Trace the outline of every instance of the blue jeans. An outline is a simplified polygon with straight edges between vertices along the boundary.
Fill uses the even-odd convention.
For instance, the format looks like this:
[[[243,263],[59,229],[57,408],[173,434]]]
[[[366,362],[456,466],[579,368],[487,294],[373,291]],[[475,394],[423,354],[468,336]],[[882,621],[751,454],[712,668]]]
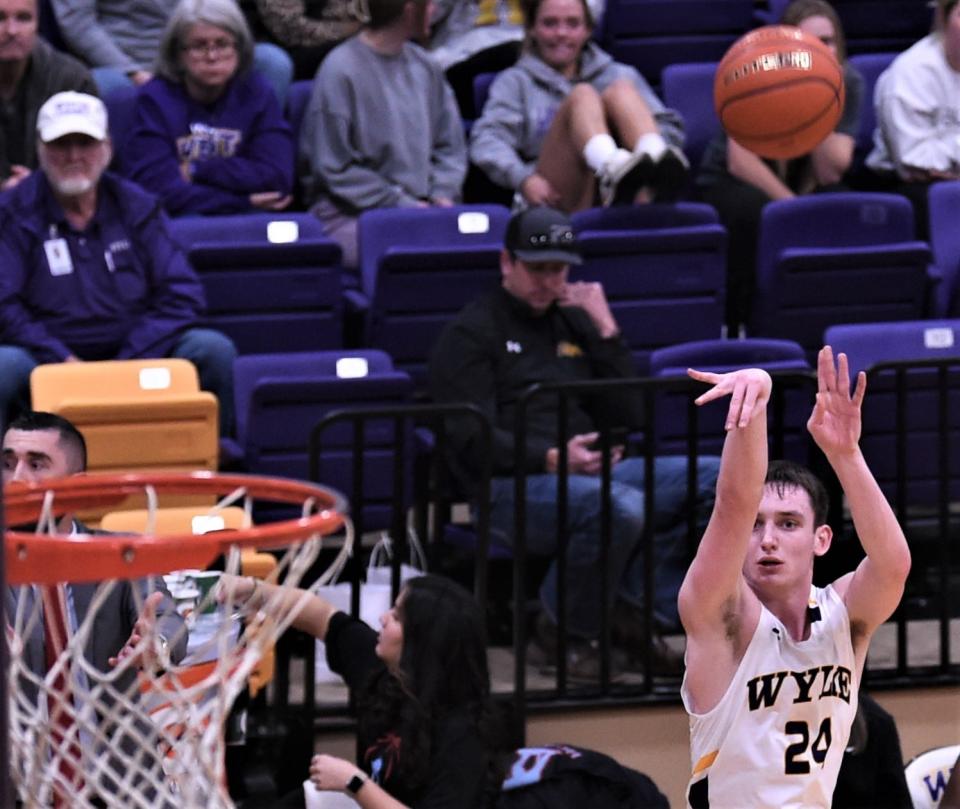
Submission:
[[[234,406],[233,365],[237,352],[231,340],[219,332],[208,329],[195,328],[184,331],[168,356],[190,360],[197,368],[201,388],[214,394],[219,401],[220,425],[220,436],[233,435],[235,421]],[[29,352],[17,346],[0,345],[0,415],[9,419],[19,411],[30,408],[29,393],[29,377],[34,367],[38,364]]]
[[[293,62],[285,50],[273,43],[255,43],[253,67],[271,84],[277,96],[281,109],[285,106],[287,92],[293,76]],[[110,66],[93,67],[91,71],[101,98],[105,98],[118,88],[132,86],[132,82],[122,69]]]
[[[592,639],[599,634],[601,610],[600,563],[601,477],[571,474],[568,479],[567,626],[570,633]],[[653,609],[657,620],[670,625],[677,623],[677,594],[688,564],[687,539],[687,458],[670,456],[655,459],[654,548],[654,578]],[[645,521],[644,458],[629,458],[613,467],[611,485],[611,535],[608,553],[608,606],[616,596],[638,607],[644,603],[644,568],[642,536]],[[551,474],[540,474],[527,477],[526,498],[527,519],[526,550],[539,555],[556,554],[558,476]],[[512,541],[514,525],[514,478],[494,478],[491,483],[491,530]],[[710,456],[698,458],[697,496],[698,524],[703,522],[712,505],[720,458]],[[558,581],[557,564],[552,562],[539,591],[543,607],[554,621],[558,614],[557,597]]]

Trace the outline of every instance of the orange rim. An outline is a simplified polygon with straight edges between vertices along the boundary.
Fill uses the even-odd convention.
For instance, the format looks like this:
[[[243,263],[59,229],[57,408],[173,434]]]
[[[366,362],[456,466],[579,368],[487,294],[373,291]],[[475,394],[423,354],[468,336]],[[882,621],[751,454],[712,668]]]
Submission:
[[[88,508],[118,503],[130,494],[142,494],[148,485],[161,494],[196,494],[227,495],[242,487],[252,499],[301,505],[313,499],[313,512],[308,516],[230,531],[159,536],[141,535],[49,535],[8,529],[5,535],[6,579],[11,584],[95,581],[114,578],[133,578],[185,568],[204,568],[232,546],[266,549],[281,548],[310,537],[331,534],[343,525],[347,502],[337,492],[314,483],[261,476],[205,472],[159,473],[85,474],[39,483],[10,483],[4,490],[4,514],[8,525],[21,525],[38,521],[47,492],[54,492],[53,512],[58,517]]]

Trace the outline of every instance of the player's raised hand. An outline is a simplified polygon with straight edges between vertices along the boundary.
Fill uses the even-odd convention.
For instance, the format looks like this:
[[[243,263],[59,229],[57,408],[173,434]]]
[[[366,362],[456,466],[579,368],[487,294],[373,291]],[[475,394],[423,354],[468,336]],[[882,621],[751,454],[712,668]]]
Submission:
[[[748,368],[721,374],[688,369],[687,373],[691,378],[712,385],[711,389],[697,398],[694,402],[699,406],[729,395],[731,399],[725,423],[726,431],[745,427],[757,416],[764,413],[772,388],[772,380],[768,373],[762,369]]]
[[[831,346],[825,346],[819,351],[817,364],[818,388],[814,408],[806,427],[820,449],[827,455],[852,451],[857,448],[861,431],[861,406],[866,390],[866,375],[862,370],[858,375],[855,390],[851,392],[847,355],[839,353],[835,363]]]

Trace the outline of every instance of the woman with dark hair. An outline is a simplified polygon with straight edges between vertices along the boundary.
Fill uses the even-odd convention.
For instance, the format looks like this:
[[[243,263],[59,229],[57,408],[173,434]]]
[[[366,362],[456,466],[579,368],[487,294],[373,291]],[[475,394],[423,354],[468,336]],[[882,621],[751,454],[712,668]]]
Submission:
[[[123,173],[160,197],[170,215],[232,213],[255,209],[279,210],[289,206],[293,184],[294,152],[291,132],[270,84],[251,68],[254,48],[248,25],[234,0],[181,0],[171,16],[161,40],[156,77],[143,86],[137,97],[132,133],[121,154]]]
[[[489,805],[498,785],[490,773],[489,686],[483,613],[470,593],[446,578],[430,575],[407,580],[393,607],[382,616],[380,634],[340,611],[320,597],[298,589],[269,585],[256,580],[223,576],[220,591],[259,609],[281,594],[285,609],[306,598],[292,625],[325,641],[330,669],[342,675],[355,699],[358,718],[358,749],[363,751],[359,764],[327,755],[314,755],[308,776],[318,790],[346,792],[366,809],[394,809],[405,806],[435,809],[478,809]],[[297,791],[280,805],[304,806],[303,791]]]
[[[482,114],[471,130],[470,157],[495,183],[515,192],[516,205],[548,205],[569,213],[589,207],[599,199],[604,205],[674,198],[686,182],[687,161],[680,149],[683,139],[680,116],[665,107],[636,69],[616,62],[592,41],[593,19],[585,0],[525,0],[526,50],[516,65],[502,72],[494,81]]]
[[[826,0],[795,0],[785,8],[781,23],[795,26],[821,40],[832,52],[843,69],[845,88],[845,101],[841,118],[834,131],[808,154],[789,160],[770,160],[762,158],[722,133],[709,144],[703,156],[696,183],[700,198],[716,207],[728,232],[727,327],[734,334],[748,321],[753,298],[757,242],[761,212],[767,202],[821,191],[840,190],[853,161],[855,141],[860,125],[864,78],[847,60],[844,33],[837,13]]]

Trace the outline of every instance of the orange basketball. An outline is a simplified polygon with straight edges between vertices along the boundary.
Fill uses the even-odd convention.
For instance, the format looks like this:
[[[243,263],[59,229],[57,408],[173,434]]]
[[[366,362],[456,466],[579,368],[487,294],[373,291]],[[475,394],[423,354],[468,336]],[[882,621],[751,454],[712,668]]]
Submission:
[[[818,39],[793,26],[771,25],[749,32],[732,45],[719,64],[714,82],[714,99],[717,115],[727,134],[746,148],[766,158],[785,159],[807,154],[834,130],[843,110],[845,94],[842,68],[829,49]]]

